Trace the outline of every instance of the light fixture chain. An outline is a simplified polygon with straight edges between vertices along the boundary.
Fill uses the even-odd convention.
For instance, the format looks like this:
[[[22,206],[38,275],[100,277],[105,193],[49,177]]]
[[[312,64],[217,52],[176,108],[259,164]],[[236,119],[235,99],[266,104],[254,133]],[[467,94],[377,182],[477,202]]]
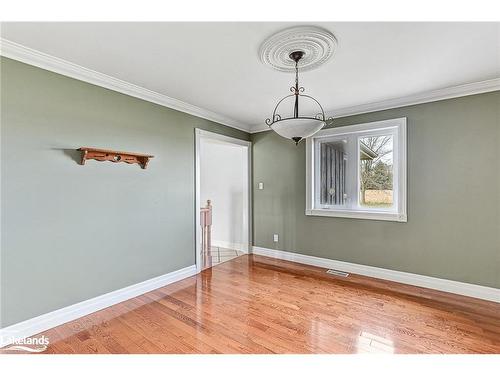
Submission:
[[[298,93],[299,86],[298,73],[298,61],[296,61],[295,64],[295,71],[296,73],[295,80],[296,96]]]
[[[295,79],[295,97],[294,114],[294,118],[298,118],[299,116],[299,89],[298,70],[298,60],[296,60],[295,63],[296,76]]]

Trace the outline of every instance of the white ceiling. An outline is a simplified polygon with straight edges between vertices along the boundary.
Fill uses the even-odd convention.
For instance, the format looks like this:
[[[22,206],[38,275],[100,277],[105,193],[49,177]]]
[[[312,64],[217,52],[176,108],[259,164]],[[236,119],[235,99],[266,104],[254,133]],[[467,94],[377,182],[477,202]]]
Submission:
[[[246,129],[261,126],[270,115],[277,100],[288,93],[293,81],[293,75],[275,71],[259,63],[258,52],[261,42],[270,35],[284,28],[301,23],[269,23],[2,23],[2,38],[202,108],[234,120]],[[336,36],[339,46],[332,59],[321,68],[301,74],[301,85],[321,102],[328,115],[335,115],[341,109],[500,77],[500,23],[333,23],[314,23],[331,31]]]

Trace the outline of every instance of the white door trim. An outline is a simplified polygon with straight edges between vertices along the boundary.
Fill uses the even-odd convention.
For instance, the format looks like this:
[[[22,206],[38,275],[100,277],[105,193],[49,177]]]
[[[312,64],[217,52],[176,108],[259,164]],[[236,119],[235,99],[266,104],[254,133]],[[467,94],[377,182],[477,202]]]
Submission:
[[[201,239],[200,214],[201,200],[200,194],[201,188],[200,153],[200,147],[201,139],[209,139],[221,141],[246,147],[247,148],[248,172],[248,242],[248,249],[251,249],[252,241],[252,143],[247,141],[196,128],[195,131],[195,259],[197,272],[201,272],[201,261],[200,257],[201,249],[200,243]]]

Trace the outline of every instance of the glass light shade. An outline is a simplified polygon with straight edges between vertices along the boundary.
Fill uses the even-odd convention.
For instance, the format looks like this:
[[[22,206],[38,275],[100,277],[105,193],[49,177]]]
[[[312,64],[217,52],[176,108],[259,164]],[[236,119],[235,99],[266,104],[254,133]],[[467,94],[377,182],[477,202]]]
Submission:
[[[282,137],[294,140],[297,143],[303,139],[311,136],[323,128],[325,124],[325,122],[321,120],[312,119],[290,118],[292,119],[287,119],[276,122],[271,125],[271,129],[277,133]]]

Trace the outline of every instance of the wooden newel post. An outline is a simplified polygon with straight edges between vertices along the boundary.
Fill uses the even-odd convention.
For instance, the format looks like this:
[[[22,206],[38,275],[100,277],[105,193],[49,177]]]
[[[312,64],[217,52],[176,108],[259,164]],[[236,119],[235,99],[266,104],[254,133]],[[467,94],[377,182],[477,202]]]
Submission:
[[[202,229],[202,242],[201,251],[202,265],[203,269],[207,268],[212,266],[211,243],[211,235],[212,215],[212,211],[211,200],[207,200],[207,206],[200,209],[200,221]]]

